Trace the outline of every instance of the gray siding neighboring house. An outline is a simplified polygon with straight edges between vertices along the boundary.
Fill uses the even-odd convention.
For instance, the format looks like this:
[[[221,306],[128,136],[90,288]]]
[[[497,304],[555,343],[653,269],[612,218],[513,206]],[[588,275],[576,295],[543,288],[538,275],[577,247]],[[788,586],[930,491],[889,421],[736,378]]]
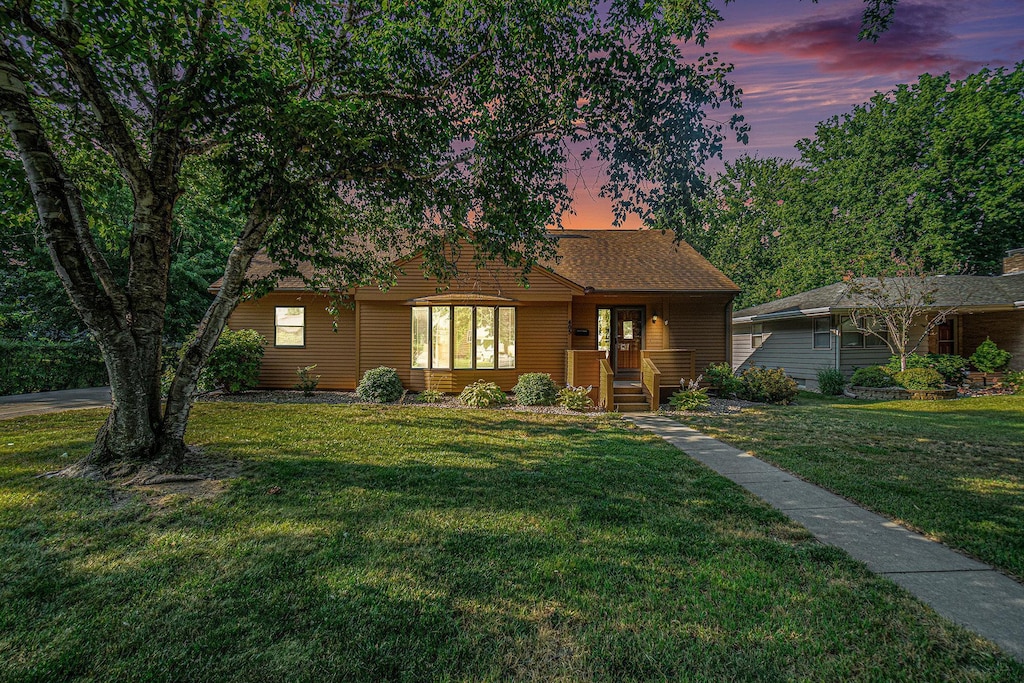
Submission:
[[[886,363],[892,352],[881,341],[868,335],[860,335],[843,324],[850,310],[860,303],[848,296],[848,283],[842,282],[734,312],[733,317],[733,366],[738,372],[752,366],[781,367],[805,389],[818,389],[816,376],[819,369],[839,368],[848,378],[856,368]],[[1010,251],[1004,261],[1004,274],[1000,276],[938,276],[925,279],[923,286],[934,289],[936,310],[958,306],[941,330],[934,330],[916,351],[920,353],[953,353],[968,357],[987,336],[1012,355],[1010,369],[1024,369],[1024,248]],[[910,338],[915,341],[924,329],[920,328]]]

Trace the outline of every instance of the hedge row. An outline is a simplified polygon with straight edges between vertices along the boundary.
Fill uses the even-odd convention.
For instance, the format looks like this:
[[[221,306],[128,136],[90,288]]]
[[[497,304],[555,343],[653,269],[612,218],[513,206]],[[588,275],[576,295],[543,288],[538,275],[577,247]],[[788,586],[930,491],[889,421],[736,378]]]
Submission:
[[[90,340],[63,342],[54,342],[46,340],[0,340],[0,395],[11,395],[35,392],[99,386],[108,384],[106,369],[96,344]]]

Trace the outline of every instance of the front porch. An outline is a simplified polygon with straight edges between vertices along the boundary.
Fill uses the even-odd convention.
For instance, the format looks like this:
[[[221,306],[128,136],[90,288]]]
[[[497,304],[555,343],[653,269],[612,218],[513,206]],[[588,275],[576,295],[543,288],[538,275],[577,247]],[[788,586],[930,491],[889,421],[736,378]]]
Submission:
[[[605,351],[583,350],[566,351],[566,383],[573,386],[592,386],[590,396],[598,406],[606,410],[621,412],[641,412],[654,411],[681,387],[681,382],[696,378],[696,352],[691,349],[640,350],[640,379],[616,376]]]

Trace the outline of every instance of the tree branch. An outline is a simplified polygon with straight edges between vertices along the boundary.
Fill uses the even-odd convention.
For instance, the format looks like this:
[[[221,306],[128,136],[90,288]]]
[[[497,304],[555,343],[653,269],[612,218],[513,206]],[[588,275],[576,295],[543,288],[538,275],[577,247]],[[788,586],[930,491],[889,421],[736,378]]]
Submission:
[[[141,191],[149,184],[149,175],[147,167],[140,154],[135,140],[103,85],[101,80],[89,60],[79,50],[80,30],[68,14],[53,29],[32,16],[27,6],[16,13],[23,25],[40,38],[48,42],[58,51],[82,94],[91,105],[107,148],[115,159],[134,190]]]

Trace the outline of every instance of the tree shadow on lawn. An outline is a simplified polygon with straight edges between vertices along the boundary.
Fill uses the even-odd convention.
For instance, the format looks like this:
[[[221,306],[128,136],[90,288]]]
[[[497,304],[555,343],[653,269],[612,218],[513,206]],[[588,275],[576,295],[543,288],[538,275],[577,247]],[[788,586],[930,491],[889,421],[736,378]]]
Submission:
[[[430,441],[397,462],[365,462],[375,449],[333,451],[319,443],[294,445],[254,460],[252,469],[213,501],[186,501],[155,511],[140,501],[114,508],[95,482],[31,479],[20,473],[1,482],[3,490],[27,492],[15,505],[0,506],[0,650],[16,654],[0,664],[0,678],[281,679],[571,678],[582,679],[825,677],[890,676],[897,665],[917,674],[983,670],[1008,679],[1023,672],[928,612],[835,550],[817,545],[785,518],[663,443],[617,428],[594,433],[554,425],[532,433],[561,438],[557,452],[487,458],[492,446],[465,439],[442,457]],[[230,435],[208,446],[235,458],[246,444]],[[22,454],[37,463],[53,456],[52,448]]]

